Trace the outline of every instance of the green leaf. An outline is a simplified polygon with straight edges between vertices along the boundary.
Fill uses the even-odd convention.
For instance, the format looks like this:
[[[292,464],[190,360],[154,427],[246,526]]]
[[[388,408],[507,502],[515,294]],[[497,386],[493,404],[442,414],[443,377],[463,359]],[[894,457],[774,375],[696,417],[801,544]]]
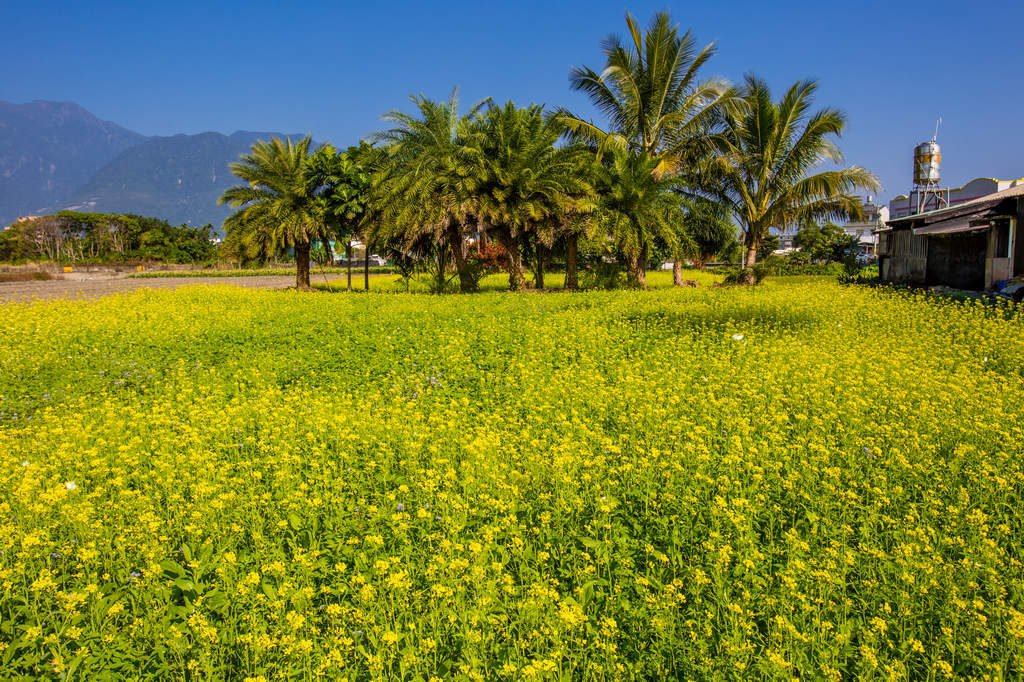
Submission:
[[[164,571],[166,577],[173,579],[185,576],[187,572],[180,564],[170,559],[166,559],[158,563]]]
[[[195,594],[196,590],[196,586],[194,582],[186,578],[178,578],[173,581],[175,586],[183,592]]]

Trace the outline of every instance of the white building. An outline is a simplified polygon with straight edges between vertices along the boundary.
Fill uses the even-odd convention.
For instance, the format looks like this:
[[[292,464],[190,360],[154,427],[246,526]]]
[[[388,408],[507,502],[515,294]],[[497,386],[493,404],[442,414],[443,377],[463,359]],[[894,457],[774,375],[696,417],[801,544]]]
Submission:
[[[846,233],[857,238],[860,248],[860,255],[873,255],[875,251],[876,237],[872,232],[883,227],[889,218],[889,208],[874,204],[874,197],[868,196],[863,204],[864,219],[860,221],[851,221],[842,227]],[[794,241],[799,229],[795,227],[771,228],[769,234],[778,237],[780,242],[779,248],[773,252],[781,255],[797,250]]]
[[[799,230],[795,227],[777,228],[773,227],[769,229],[769,234],[779,238],[779,248],[772,252],[781,255],[788,253],[795,250],[794,240],[796,235]]]
[[[875,197],[867,196],[863,204],[864,219],[859,221],[849,221],[843,227],[844,232],[858,240],[860,255],[865,256],[876,254],[877,237],[873,231],[883,228],[890,215],[890,208],[873,203]]]

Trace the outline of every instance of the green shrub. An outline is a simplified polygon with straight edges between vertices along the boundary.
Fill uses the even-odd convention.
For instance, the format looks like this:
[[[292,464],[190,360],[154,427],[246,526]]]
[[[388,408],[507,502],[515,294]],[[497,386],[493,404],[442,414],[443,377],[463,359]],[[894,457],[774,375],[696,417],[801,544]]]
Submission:
[[[723,284],[730,285],[740,285],[738,284],[753,285],[760,284],[767,275],[771,274],[770,267],[760,262],[751,268],[740,268],[736,267],[720,268],[717,272],[724,274]]]
[[[620,264],[600,261],[583,270],[580,276],[580,288],[585,289],[597,289],[612,290],[624,288],[626,280],[624,270]]]

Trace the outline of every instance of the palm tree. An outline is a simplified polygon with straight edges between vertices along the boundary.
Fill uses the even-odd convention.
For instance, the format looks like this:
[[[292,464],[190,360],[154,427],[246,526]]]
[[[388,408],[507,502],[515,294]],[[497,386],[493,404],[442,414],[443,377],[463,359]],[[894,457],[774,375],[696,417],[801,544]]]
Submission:
[[[574,211],[565,216],[559,228],[559,232],[564,242],[566,261],[566,269],[564,285],[566,289],[575,290],[579,288],[578,270],[579,250],[579,237],[593,234],[595,226],[600,222],[600,213],[596,210],[586,212]]]
[[[385,143],[389,158],[380,172],[374,191],[374,211],[378,219],[371,236],[383,243],[397,239],[410,248],[428,242],[437,246],[440,278],[451,253],[460,277],[460,290],[470,290],[474,283],[467,270],[466,238],[472,226],[468,218],[464,180],[467,171],[464,140],[471,119],[487,101],[479,103],[465,116],[458,115],[458,96],[456,88],[446,102],[435,102],[420,95],[411,97],[418,110],[419,117],[393,110],[383,116],[396,126],[375,136]]]
[[[492,105],[474,124],[466,151],[471,161],[465,180],[467,208],[477,219],[481,230],[495,233],[509,253],[510,290],[519,290],[523,287],[522,264],[523,240],[532,240],[537,253],[536,286],[543,287],[543,268],[545,252],[553,243],[561,225],[570,216],[593,208],[593,189],[578,171],[581,157],[587,153],[579,147],[555,147],[565,128],[553,117],[545,117],[541,106],[518,108],[510,101],[501,107]]]
[[[370,291],[370,280],[369,275],[371,247],[376,245],[373,238],[372,222],[375,218],[372,209],[372,202],[373,180],[374,176],[384,177],[380,174],[386,169],[387,152],[366,141],[360,141],[359,145],[350,146],[345,152],[366,175],[366,182],[362,187],[365,194],[364,209],[360,223],[360,232],[364,246],[364,291]]]
[[[720,202],[703,197],[695,197],[688,200],[685,205],[685,214],[683,226],[689,248],[687,255],[698,269],[702,269],[709,260],[735,247],[737,230],[732,221],[729,207]],[[677,278],[681,279],[681,271]]]
[[[308,158],[306,165],[306,179],[315,189],[315,195],[324,216],[326,224],[335,239],[346,245],[347,273],[347,289],[351,292],[352,266],[352,238],[359,231],[367,213],[371,176],[369,169],[360,159],[362,147],[351,147],[342,153],[330,145],[325,145]],[[330,258],[329,242],[324,238],[324,248]]]
[[[607,216],[608,226],[620,249],[626,254],[631,282],[642,288],[646,288],[646,266],[650,246],[655,239],[662,239],[674,253],[680,248],[677,226],[682,224],[683,218],[681,197],[676,191],[680,180],[671,176],[656,174],[655,169],[661,163],[657,158],[642,154],[631,154],[625,151],[614,153],[612,162],[601,172],[600,190],[602,211]]]
[[[611,36],[601,44],[607,63],[601,74],[588,67],[574,67],[570,73],[570,82],[573,89],[587,94],[597,109],[607,117],[610,127],[606,130],[565,110],[560,110],[559,117],[571,132],[571,138],[591,144],[601,159],[607,151],[623,152],[656,160],[651,171],[658,176],[669,174],[685,179],[677,186],[693,190],[704,181],[693,173],[713,150],[711,137],[721,123],[724,113],[738,106],[735,91],[721,78],[700,79],[699,72],[716,51],[712,43],[699,50],[691,30],[681,35],[667,13],[657,13],[645,34],[630,14],[625,15],[630,38],[625,44],[619,36]],[[646,253],[650,245],[644,242],[637,247]],[[681,261],[677,256],[675,269],[681,271]],[[631,266],[639,262],[631,257]],[[645,278],[633,271],[634,277]]]
[[[800,81],[791,86],[779,101],[775,103],[766,82],[754,76],[748,76],[742,93],[747,105],[745,110],[731,112],[725,118],[725,130],[713,138],[719,154],[708,166],[709,174],[717,180],[719,198],[726,202],[742,231],[746,268],[754,265],[758,248],[772,227],[781,227],[826,219],[855,218],[861,215],[861,204],[855,190],[877,190],[880,186],[876,176],[864,168],[856,166],[810,174],[821,163],[841,164],[844,158],[832,138],[841,135],[847,121],[842,113],[830,108],[812,111],[813,97],[818,84],[814,81]]]
[[[682,269],[684,259],[690,260],[700,270],[708,260],[734,245],[738,245],[736,238],[736,229],[731,220],[729,208],[721,202],[703,196],[676,191],[679,203],[673,210],[678,210],[678,218],[673,220],[670,226],[674,233],[674,242],[672,246],[673,268],[673,284],[680,287],[684,283]]]
[[[570,73],[571,87],[588,95],[595,107],[607,117],[610,127],[608,131],[564,109],[557,114],[575,138],[593,145],[600,155],[609,150],[623,150],[657,159],[656,172],[681,172],[692,158],[699,158],[710,149],[708,132],[719,119],[721,111],[733,104],[735,93],[724,80],[716,78],[701,80],[698,72],[716,52],[713,43],[698,50],[691,30],[680,36],[667,13],[657,13],[645,34],[631,15],[626,14],[630,43],[624,44],[619,36],[608,37],[601,45],[607,61],[601,74],[588,67],[574,67]]]
[[[600,209],[600,198],[597,194],[604,169],[590,153],[579,153],[577,157],[577,166],[574,173],[591,187],[595,193],[587,203],[579,206],[577,210],[571,210],[564,215],[558,230],[559,236],[564,242],[566,261],[565,288],[575,290],[579,288],[578,274],[579,238],[593,236],[598,226],[603,223],[603,215]],[[579,145],[578,150],[588,151],[585,146]]]
[[[269,142],[258,141],[252,145],[252,151],[230,166],[231,172],[249,184],[228,188],[217,202],[238,209],[223,222],[227,234],[250,248],[269,256],[285,248],[294,248],[296,263],[296,289],[310,290],[310,250],[312,241],[325,237],[326,229],[322,211],[314,195],[315,188],[308,182],[304,171],[312,139],[307,136],[299,142],[274,138]]]

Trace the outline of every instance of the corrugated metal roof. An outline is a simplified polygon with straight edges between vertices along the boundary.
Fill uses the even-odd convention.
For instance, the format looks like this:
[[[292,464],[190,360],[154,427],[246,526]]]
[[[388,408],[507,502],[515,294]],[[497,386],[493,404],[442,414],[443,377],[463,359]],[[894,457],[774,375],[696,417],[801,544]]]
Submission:
[[[976,214],[1005,200],[1024,196],[1024,182],[1010,188],[971,200],[964,203],[941,209],[889,220],[886,224],[902,226],[915,221],[919,221],[929,224],[943,221],[960,216]]]
[[[972,231],[977,230],[988,229],[988,225],[972,225],[970,217],[962,217],[930,224],[913,229],[913,235],[929,235],[948,234]]]

